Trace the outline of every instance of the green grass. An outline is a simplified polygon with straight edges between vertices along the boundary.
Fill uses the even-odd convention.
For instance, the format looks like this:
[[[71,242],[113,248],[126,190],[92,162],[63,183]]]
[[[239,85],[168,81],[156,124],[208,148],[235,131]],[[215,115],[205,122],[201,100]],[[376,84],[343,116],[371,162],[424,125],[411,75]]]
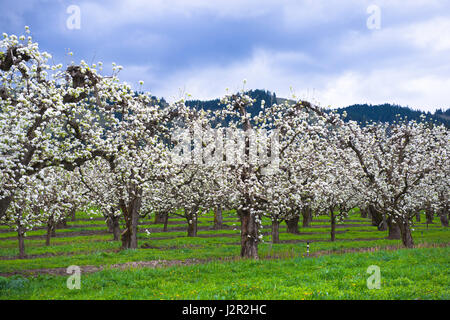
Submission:
[[[139,227],[139,250],[120,250],[120,242],[111,240],[113,235],[106,233],[106,226],[101,216],[93,219],[85,212],[78,212],[76,221],[68,221],[68,228],[57,229],[58,237],[52,238],[50,246],[45,246],[45,230],[33,230],[26,234],[41,237],[25,239],[27,259],[18,259],[17,241],[15,232],[4,227],[0,231],[0,274],[19,271],[28,274],[28,270],[50,268],[66,268],[70,265],[87,266],[100,266],[137,261],[198,259],[204,261],[213,261],[201,265],[128,271],[110,270],[83,275],[83,289],[79,291],[64,290],[66,277],[47,276],[43,275],[26,279],[19,276],[0,278],[0,299],[56,298],[107,299],[111,298],[124,299],[130,298],[151,299],[297,299],[305,298],[331,299],[411,299],[415,298],[448,299],[448,291],[439,289],[448,285],[448,248],[423,248],[385,252],[345,254],[333,255],[345,251],[352,251],[376,247],[380,249],[397,247],[401,248],[401,240],[387,240],[387,231],[379,231],[357,213],[350,215],[344,225],[338,228],[337,241],[330,242],[330,219],[324,215],[313,219],[312,227],[300,228],[300,234],[287,234],[284,222],[280,227],[280,244],[271,244],[270,220],[263,217],[263,241],[259,246],[260,261],[245,261],[225,262],[238,259],[240,251],[240,226],[234,211],[224,212],[224,223],[235,229],[211,230],[199,230],[198,237],[186,237],[186,231],[172,228],[186,228],[185,218],[171,217],[169,221],[177,221],[181,224],[169,224],[169,232],[160,232],[163,224],[153,224],[153,218],[143,218]],[[384,271],[391,280],[382,290],[362,290],[366,276],[356,277],[363,265],[367,268],[365,260],[389,259],[393,264],[384,264]],[[421,246],[449,245],[450,241],[450,231],[436,222],[427,227],[424,222],[415,224],[413,234],[415,243]],[[306,241],[310,242],[310,253],[326,252],[327,256],[316,258],[302,258],[306,250]],[[199,217],[199,226],[210,227],[213,223],[213,215],[209,213]],[[340,266],[326,269],[338,278],[329,279],[327,273],[323,274],[324,266],[334,263]],[[395,270],[408,269],[408,263],[412,269],[412,276],[396,275]],[[407,285],[409,281],[418,281],[420,288]],[[78,234],[81,231],[103,232],[90,235]],[[422,271],[426,274],[432,271],[429,281],[422,277]],[[398,293],[392,283],[401,282]],[[352,280],[349,288],[347,282],[347,278]],[[146,244],[151,248],[140,248]],[[144,232],[149,229],[150,237]]]
[[[299,257],[279,260],[242,260],[230,262],[213,262],[202,264],[153,269],[143,268],[124,270],[111,269],[89,274],[81,274],[81,290],[69,290],[66,286],[67,276],[41,276],[25,279],[19,276],[8,278],[0,278],[0,299],[292,299],[296,300],[307,299],[441,299],[448,300],[450,296],[450,281],[448,273],[450,248],[423,248],[365,253],[350,253],[338,255],[326,255],[315,258],[303,258]],[[381,276],[381,288],[369,290],[366,283],[369,276],[366,272],[370,265],[380,266]]]

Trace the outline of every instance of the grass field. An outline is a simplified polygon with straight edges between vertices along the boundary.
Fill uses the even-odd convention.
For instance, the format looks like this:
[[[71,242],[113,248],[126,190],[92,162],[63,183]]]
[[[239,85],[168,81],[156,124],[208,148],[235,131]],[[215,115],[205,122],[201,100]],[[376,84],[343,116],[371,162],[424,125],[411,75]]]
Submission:
[[[330,242],[329,217],[317,217],[309,228],[300,228],[299,235],[287,234],[284,225],[280,230],[280,244],[272,244],[270,234],[270,220],[264,219],[264,242],[259,245],[260,260],[256,261],[239,259],[240,243],[239,221],[233,212],[224,212],[224,230],[212,230],[213,215],[200,216],[198,237],[186,237],[186,224],[182,218],[170,218],[168,232],[162,232],[162,225],[145,218],[141,221],[139,237],[139,250],[120,250],[120,242],[113,241],[102,218],[91,218],[80,211],[76,221],[70,221],[67,228],[57,230],[57,236],[51,239],[51,246],[45,246],[45,230],[35,230],[27,233],[26,247],[27,259],[18,259],[17,241],[15,232],[2,225],[0,231],[0,299],[360,299],[450,299],[449,255],[450,231],[440,225],[439,221],[427,226],[421,222],[414,226],[413,235],[417,249],[401,249],[401,240],[386,240],[387,231],[379,231],[357,213],[352,215],[337,228],[337,241]],[[67,277],[66,268],[71,265],[81,266],[81,290],[69,290],[66,285]],[[381,274],[381,288],[369,290],[366,283],[368,277],[367,268],[371,265],[379,265]],[[310,241],[310,255],[306,257],[306,241]]]

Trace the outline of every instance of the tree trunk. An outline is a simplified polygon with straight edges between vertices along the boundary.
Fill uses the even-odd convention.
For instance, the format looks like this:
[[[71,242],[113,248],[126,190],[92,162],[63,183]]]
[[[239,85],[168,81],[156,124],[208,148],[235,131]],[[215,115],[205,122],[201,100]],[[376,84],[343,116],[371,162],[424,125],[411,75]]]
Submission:
[[[331,227],[331,241],[334,242],[336,237],[336,217],[335,217],[333,208],[330,208]]]
[[[420,211],[418,211],[415,216],[416,218],[416,222],[420,222],[421,220],[421,216]]]
[[[48,223],[47,226],[46,240],[45,244],[46,246],[50,246],[51,235],[52,231],[52,225]]]
[[[381,211],[376,210],[374,206],[373,205],[369,205],[368,209],[370,213],[372,221],[372,225],[377,227],[379,231],[383,231],[387,230],[387,224],[386,220],[384,216]]]
[[[277,219],[273,219],[272,222],[272,243],[280,243],[279,236],[279,227],[280,221]]]
[[[125,225],[126,229],[122,233],[121,237],[123,249],[137,249],[138,242],[137,239],[137,230],[139,217],[139,213],[141,205],[142,200],[141,195],[141,191],[138,191],[138,195],[135,196],[130,202],[127,207],[124,200],[120,200],[121,208],[124,214]]]
[[[163,224],[165,220],[165,214],[163,213],[156,213],[155,216],[154,224]]]
[[[115,241],[119,241],[120,239],[121,232],[120,229],[120,225],[119,221],[120,217],[118,216],[109,216],[107,220],[108,222],[108,224],[109,232],[113,234],[113,240]]]
[[[64,219],[60,220],[56,223],[56,228],[62,229],[67,228],[67,222],[65,217]]]
[[[448,213],[446,209],[446,208],[440,210],[440,220],[443,227],[447,227],[449,226]]]
[[[401,239],[401,232],[398,223],[393,221],[392,217],[390,217],[387,219],[388,229],[388,239]]]
[[[167,232],[168,230],[167,231],[168,223],[169,213],[167,213],[165,214],[164,225],[163,232]]]
[[[188,223],[187,236],[190,237],[196,237],[197,235],[197,220],[195,219],[188,219]]]
[[[71,210],[71,215],[70,213],[71,217],[71,220],[74,221],[76,220],[76,209],[74,208],[72,209]]]
[[[366,208],[367,218],[372,220],[372,215],[371,210],[368,209],[370,208]]]
[[[50,245],[50,238],[56,236],[55,228],[56,226],[53,216],[50,216],[47,222],[47,227],[46,240],[45,245],[48,246]]]
[[[427,208],[425,211],[426,217],[426,223],[429,224],[433,224],[433,215],[434,217],[433,210],[431,208]]]
[[[367,209],[365,208],[361,208],[360,210],[361,218],[367,218],[368,216]]]
[[[310,227],[312,220],[312,210],[310,206],[307,206],[302,209],[302,226],[305,227]]]
[[[21,224],[19,220],[17,226],[18,226],[17,231],[18,235],[19,253],[19,258],[21,259],[25,258],[25,250],[24,235],[25,231],[23,226]]]
[[[108,229],[108,233],[113,233],[113,222],[111,216],[107,215],[105,217],[105,221]]]
[[[408,221],[399,221],[398,224],[400,228],[402,241],[405,247],[408,248],[413,248],[414,246],[414,242],[412,236],[410,227],[408,223]]]
[[[11,201],[12,203],[13,197],[14,196],[7,196],[9,197],[0,198],[0,219],[5,215],[8,208],[9,208]]]
[[[222,229],[223,223],[222,207],[218,206],[217,206],[214,211],[214,230],[218,230]]]
[[[258,227],[255,214],[251,214],[249,210],[242,210],[242,209],[238,211],[241,223],[241,257],[258,259]]]
[[[196,237],[197,235],[197,214],[198,210],[197,209],[193,209],[190,211],[186,211],[189,213],[186,215],[186,219],[188,223],[187,234],[188,237]]]
[[[299,216],[297,216],[293,218],[288,220],[285,220],[287,227],[287,233],[297,234],[299,233],[298,228]]]

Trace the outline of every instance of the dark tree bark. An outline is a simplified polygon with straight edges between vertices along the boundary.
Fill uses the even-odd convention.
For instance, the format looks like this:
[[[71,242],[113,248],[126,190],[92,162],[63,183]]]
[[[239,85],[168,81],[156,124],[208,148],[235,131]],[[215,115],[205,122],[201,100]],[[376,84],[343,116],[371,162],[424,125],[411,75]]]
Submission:
[[[296,217],[286,220],[285,220],[287,227],[287,233],[297,234],[299,233],[298,228],[299,216],[296,216]]]
[[[425,212],[426,216],[426,223],[429,224],[433,224],[434,213],[432,209],[430,208],[426,208]]]
[[[19,258],[21,259],[25,258],[25,248],[24,235],[25,231],[23,226],[21,225],[20,221],[18,221],[17,226],[18,239],[19,247]]]
[[[440,219],[442,226],[447,227],[449,226],[448,211],[446,208],[440,210]]]
[[[56,223],[56,228],[62,229],[67,228],[67,221],[65,217],[64,219],[60,220]]]
[[[113,233],[113,222],[110,216],[109,215],[105,215],[105,221],[108,229],[108,233]]]
[[[361,219],[362,218],[367,218],[368,216],[367,209],[365,208],[360,208]]]
[[[214,211],[214,230],[218,230],[222,229],[223,223],[222,207],[218,206],[217,206]]]
[[[192,219],[192,220],[187,219],[188,221],[187,236],[190,237],[196,237],[197,235],[197,221],[196,219]]]
[[[71,210],[71,214],[70,212],[71,219],[72,221],[76,221],[76,209],[74,208],[72,209]]]
[[[9,197],[0,198],[0,218],[1,218],[5,215],[7,210],[13,199],[13,197],[11,196],[7,196]]]
[[[377,227],[379,231],[383,231],[387,230],[387,223],[383,213],[378,210],[377,211],[373,205],[369,205],[368,209],[370,213],[372,221],[372,225]]]
[[[139,213],[141,205],[142,198],[141,197],[141,191],[137,191],[138,194],[133,198],[127,206],[124,200],[120,200],[120,206],[124,215],[125,225],[125,229],[122,233],[121,237],[123,249],[137,249],[138,242],[137,239],[137,230],[139,217]]]
[[[168,229],[168,223],[169,215],[167,212],[165,215],[164,223],[163,232],[167,232],[168,231],[167,227]]]
[[[119,217],[114,217],[113,220],[113,239],[114,241],[118,241],[120,240],[121,230],[120,231]]]
[[[258,259],[258,226],[256,221],[256,217],[253,213],[252,215],[249,210],[239,210],[238,213],[241,223],[241,257]]]
[[[186,219],[188,223],[187,234],[188,237],[196,237],[197,235],[197,216],[198,208],[194,208],[190,210],[186,209],[185,208],[185,213]]]
[[[420,222],[421,220],[421,218],[420,211],[418,211],[415,216],[416,218],[416,222]]]
[[[330,212],[331,228],[331,241],[334,242],[336,238],[336,219],[333,208],[330,208]]]
[[[302,226],[305,227],[310,227],[312,220],[312,210],[310,206],[307,206],[303,208],[301,212],[302,212]]]
[[[273,219],[272,222],[272,243],[280,243],[279,236],[279,227],[280,221],[277,219]]]
[[[387,220],[388,228],[388,239],[401,239],[401,233],[400,228],[397,222],[394,222],[392,218],[390,216]]]
[[[47,222],[47,227],[46,240],[45,245],[49,247],[51,238],[56,236],[56,231],[55,233],[56,225],[53,216],[50,216]]]
[[[164,213],[156,213],[155,216],[154,224],[163,224],[165,220],[165,216]]]
[[[404,246],[407,248],[413,248],[414,246],[414,242],[412,236],[410,227],[407,221],[399,221],[398,224],[400,228],[402,241]]]
[[[113,234],[113,240],[115,241],[119,241],[121,232],[120,229],[120,225],[119,221],[120,217],[119,216],[109,215],[106,220],[108,228],[108,232]]]
[[[45,244],[47,246],[49,246],[51,241],[51,233],[52,227],[49,225],[47,225],[46,241]]]

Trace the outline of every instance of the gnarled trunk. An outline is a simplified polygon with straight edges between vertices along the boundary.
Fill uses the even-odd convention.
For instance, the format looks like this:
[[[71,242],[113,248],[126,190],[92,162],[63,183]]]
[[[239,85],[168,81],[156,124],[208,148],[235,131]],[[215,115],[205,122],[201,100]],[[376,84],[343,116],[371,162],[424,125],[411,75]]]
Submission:
[[[383,231],[387,230],[387,223],[385,218],[382,212],[378,210],[377,211],[373,205],[369,205],[368,209],[370,213],[372,221],[372,225],[377,227],[379,231]]]
[[[405,247],[408,248],[412,248],[414,247],[414,243],[411,232],[411,229],[409,225],[408,221],[402,220],[404,221],[399,221],[398,224],[400,228],[402,241]]]
[[[218,206],[217,206],[214,211],[214,230],[217,230],[222,229],[223,223],[222,207]]]
[[[255,214],[251,214],[249,210],[244,210],[240,209],[238,213],[241,223],[241,257],[258,259],[258,227]]]
[[[108,233],[113,233],[113,220],[112,222],[111,216],[108,215],[104,215],[106,224],[108,229]]]
[[[114,241],[118,241],[120,238],[120,231],[119,216],[109,215],[106,220],[108,228],[108,232],[112,233],[113,235],[113,239]]]
[[[401,239],[401,231],[399,226],[397,222],[394,221],[392,217],[390,217],[387,219],[388,229],[388,239]]]
[[[302,209],[302,226],[305,227],[310,227],[312,220],[312,210],[310,206],[307,206]]]
[[[190,224],[188,221],[187,237],[196,237],[197,235],[197,224],[196,220],[191,220]]]
[[[187,234],[188,237],[193,237],[197,236],[197,215],[198,209],[196,208],[194,208],[190,210],[189,209],[185,209],[186,214],[185,212],[186,219],[188,223]]]
[[[126,229],[123,232],[121,236],[122,244],[122,249],[136,249],[138,244],[137,237],[137,230],[139,217],[139,213],[141,205],[142,198],[141,197],[141,192],[137,192],[139,193],[132,199],[128,205],[129,206],[125,205],[125,201],[123,200],[120,201],[120,206],[124,214],[125,226]]]
[[[197,220],[195,219],[192,219],[188,220],[187,236],[190,237],[196,237],[197,235]]]
[[[273,219],[272,222],[272,234],[271,232],[272,238],[272,243],[280,243],[279,236],[279,227],[280,221],[277,219]]]
[[[286,220],[285,220],[287,227],[287,233],[297,234],[299,233],[298,228],[299,216],[296,216],[296,217]]]
[[[71,220],[74,221],[76,220],[76,210],[74,207],[72,210],[71,208],[70,217],[71,215]]]
[[[0,198],[0,218],[2,218],[6,213],[6,212],[10,205],[13,199],[13,197],[11,196],[7,196],[9,197]]]

